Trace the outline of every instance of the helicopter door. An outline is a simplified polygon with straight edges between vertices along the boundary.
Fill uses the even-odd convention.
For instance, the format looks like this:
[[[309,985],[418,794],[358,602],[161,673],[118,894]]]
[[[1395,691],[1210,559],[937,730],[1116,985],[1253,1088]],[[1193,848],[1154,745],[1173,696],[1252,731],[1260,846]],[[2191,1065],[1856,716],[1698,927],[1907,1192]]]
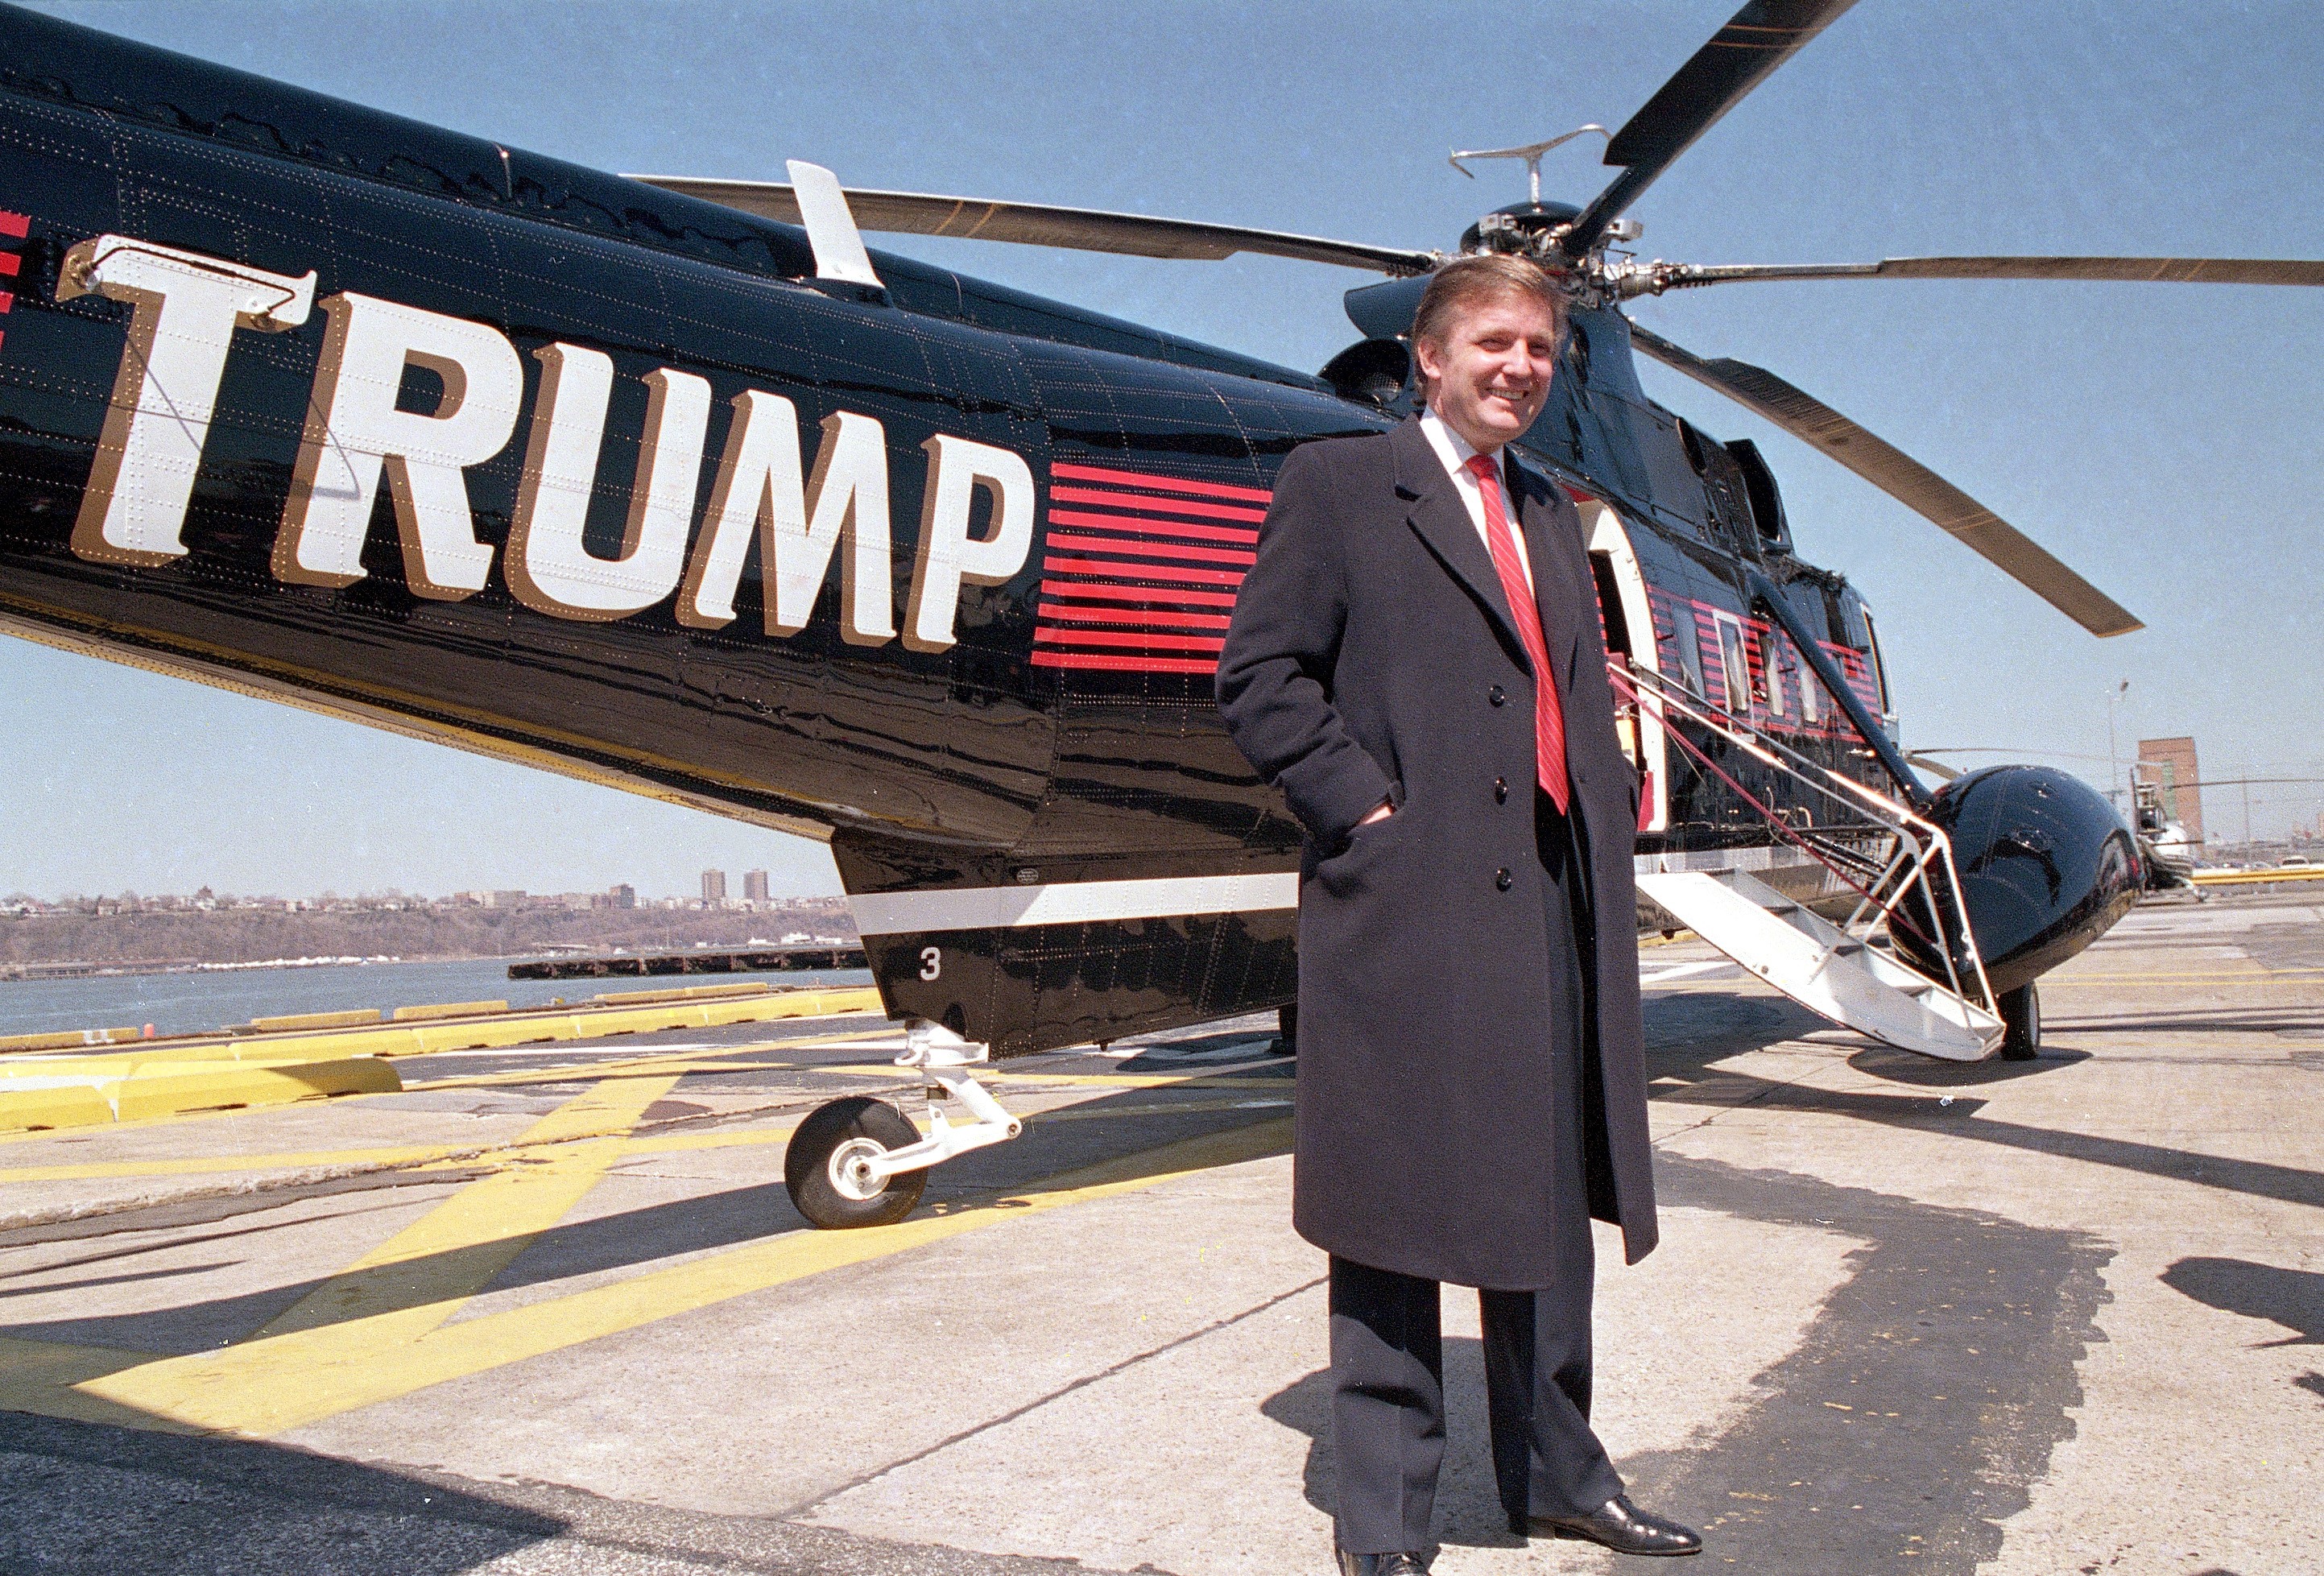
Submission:
[[[1594,499],[1582,499],[1576,503],[1585,533],[1609,655],[1614,660],[1659,675],[1659,663],[1645,578],[1616,511]],[[1621,743],[1641,774],[1639,832],[1661,832],[1668,825],[1668,786],[1663,723],[1651,702],[1645,706],[1617,695],[1617,725]]]

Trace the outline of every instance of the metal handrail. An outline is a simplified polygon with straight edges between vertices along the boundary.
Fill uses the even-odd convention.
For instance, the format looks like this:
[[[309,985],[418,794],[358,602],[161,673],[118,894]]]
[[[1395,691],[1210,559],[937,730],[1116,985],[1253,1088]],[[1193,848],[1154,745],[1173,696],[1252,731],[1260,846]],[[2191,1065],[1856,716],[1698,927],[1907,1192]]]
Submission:
[[[1618,689],[1651,712],[1673,739],[1684,742],[1671,725],[1671,714],[1697,723],[1756,760],[1826,798],[1868,816],[1896,841],[1890,856],[1840,929],[1846,937],[1861,923],[1868,935],[1875,925],[1892,927],[1895,910],[1917,886],[1925,896],[1928,913],[1939,930],[1934,947],[1943,960],[1947,987],[1954,996],[1997,1015],[1998,1003],[1964,909],[1956,899],[1962,890],[1949,835],[1917,810],[1810,758],[1721,710],[1684,685],[1643,666],[1634,668],[1619,658],[1609,657],[1609,677]],[[1941,904],[1930,876],[1932,869],[1941,870],[1946,888],[1957,897],[1953,905]],[[1957,940],[1978,993],[1971,997],[1955,956]],[[1770,821],[1788,835],[1790,828]]]

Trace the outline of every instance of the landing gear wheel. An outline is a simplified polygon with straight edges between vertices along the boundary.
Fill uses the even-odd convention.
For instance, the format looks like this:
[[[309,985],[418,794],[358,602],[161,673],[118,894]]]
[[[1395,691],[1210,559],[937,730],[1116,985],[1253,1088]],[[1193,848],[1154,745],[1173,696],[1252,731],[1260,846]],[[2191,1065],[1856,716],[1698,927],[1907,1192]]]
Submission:
[[[785,1184],[794,1205],[815,1227],[829,1230],[888,1225],[903,1220],[919,1202],[927,1182],[926,1169],[899,1173],[881,1180],[863,1170],[867,1159],[920,1141],[921,1134],[894,1106],[872,1098],[859,1096],[834,1101],[813,1111],[792,1134],[785,1157]]]
[[[1998,1007],[2006,1028],[1998,1055],[2005,1061],[2031,1061],[2039,1055],[2042,1040],[2041,1015],[2036,985],[2030,983],[1999,995]]]

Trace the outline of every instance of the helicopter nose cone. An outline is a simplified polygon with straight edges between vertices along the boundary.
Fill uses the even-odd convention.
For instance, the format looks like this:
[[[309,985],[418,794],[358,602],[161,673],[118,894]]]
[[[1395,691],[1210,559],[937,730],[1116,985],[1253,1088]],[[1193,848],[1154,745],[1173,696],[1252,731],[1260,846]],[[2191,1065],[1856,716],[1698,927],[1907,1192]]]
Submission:
[[[1950,835],[1968,917],[1992,987],[1997,993],[2014,990],[2071,958],[2111,928],[2136,901],[2144,876],[2132,833],[2103,795],[2067,773],[2038,766],[2002,765],[1963,775],[1939,789],[1928,816]],[[1914,966],[1942,979],[1942,963],[1924,942],[1901,928],[1895,933],[1899,950]]]

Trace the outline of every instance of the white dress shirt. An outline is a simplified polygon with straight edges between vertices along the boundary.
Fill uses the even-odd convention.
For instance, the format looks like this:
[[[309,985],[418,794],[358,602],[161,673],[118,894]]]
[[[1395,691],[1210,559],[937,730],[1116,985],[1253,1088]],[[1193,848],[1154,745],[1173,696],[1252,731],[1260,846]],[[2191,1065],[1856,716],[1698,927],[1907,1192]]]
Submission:
[[[1432,410],[1425,410],[1420,418],[1421,428],[1446,469],[1490,558],[1491,549],[1480,486],[1476,475],[1468,467],[1468,461],[1480,452]],[[1508,494],[1504,468],[1504,509],[1514,547],[1529,588],[1533,583],[1527,551],[1513,501]],[[1500,457],[1498,449],[1491,457],[1499,465]]]

